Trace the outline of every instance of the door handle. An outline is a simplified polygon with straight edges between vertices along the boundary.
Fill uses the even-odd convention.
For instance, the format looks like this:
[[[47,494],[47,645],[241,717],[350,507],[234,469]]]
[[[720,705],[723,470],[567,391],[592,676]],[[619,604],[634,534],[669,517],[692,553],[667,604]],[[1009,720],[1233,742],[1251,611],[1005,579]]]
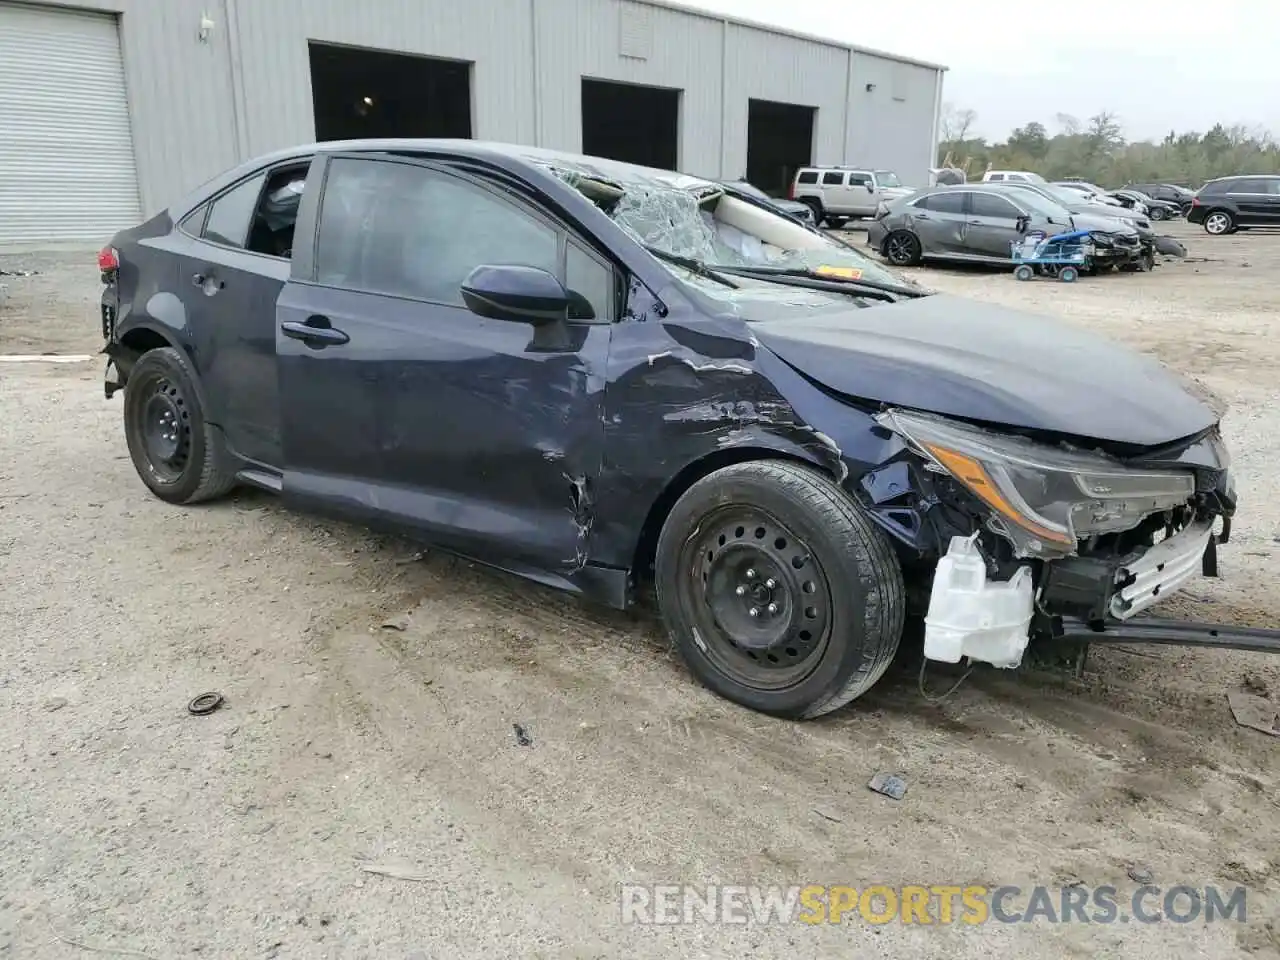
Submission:
[[[931,219],[927,214],[919,213],[915,215],[915,219],[920,220],[929,220]]]
[[[304,342],[311,346],[341,345],[349,342],[349,337],[346,333],[331,326],[328,318],[320,316],[312,316],[306,322],[288,321],[281,323],[280,328],[284,336]]]

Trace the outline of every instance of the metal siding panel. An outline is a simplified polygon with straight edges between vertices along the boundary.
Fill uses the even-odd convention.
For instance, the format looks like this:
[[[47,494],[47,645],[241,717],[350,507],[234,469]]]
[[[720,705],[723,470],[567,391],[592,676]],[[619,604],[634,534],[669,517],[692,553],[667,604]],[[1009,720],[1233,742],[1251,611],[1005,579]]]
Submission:
[[[912,65],[854,52],[849,71],[849,117],[845,146],[845,163],[894,170],[906,185],[928,186],[934,140],[935,104],[939,71],[932,68]],[[866,89],[868,82],[875,85],[871,92]]]
[[[120,21],[125,69],[144,216],[151,216],[201,183],[233,165],[239,158],[235,140],[234,109],[228,51],[227,23],[218,0],[118,0],[124,11]],[[206,42],[197,36],[202,15],[207,12],[216,25]]]
[[[110,14],[76,12],[0,3],[0,184],[0,243],[11,244],[106,240],[118,230],[135,224],[140,217],[139,194],[116,17]]]
[[[680,107],[679,167],[694,175],[719,176],[721,172],[718,137],[721,124],[721,24],[716,18],[695,16],[658,7],[648,7],[652,41],[647,59],[621,56],[621,2],[617,0],[538,0],[537,36],[539,73],[537,88],[541,110],[541,146],[578,152],[582,149],[581,86],[583,77],[680,89],[682,93]]]
[[[315,133],[308,52],[308,40],[475,62],[472,73],[473,129],[476,138],[530,143],[534,140],[530,0],[468,0],[464,17],[450,0],[379,0],[376,17],[366,7],[337,0],[235,0],[249,154],[254,155],[313,140]]]
[[[729,23],[726,54],[726,105],[725,168],[739,173],[746,169],[747,146],[748,102],[752,98],[817,107],[812,163],[840,163],[843,152],[845,96],[848,52],[844,49]]]

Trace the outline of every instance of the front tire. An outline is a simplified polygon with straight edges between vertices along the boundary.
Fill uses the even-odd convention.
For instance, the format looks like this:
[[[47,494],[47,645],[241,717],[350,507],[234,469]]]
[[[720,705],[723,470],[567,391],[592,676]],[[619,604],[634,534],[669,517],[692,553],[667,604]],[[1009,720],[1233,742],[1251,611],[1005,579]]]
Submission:
[[[1158,207],[1150,211],[1150,218],[1154,221],[1164,221],[1168,216],[1167,210]]]
[[[235,470],[220,432],[206,424],[197,383],[197,376],[185,354],[174,348],[159,348],[145,353],[132,368],[125,390],[124,421],[127,444],[137,474],[156,497],[171,503],[186,504],[213,499],[225,494],[235,485]]]
[[[1206,215],[1203,223],[1203,227],[1206,233],[1216,236],[1224,235],[1232,232],[1236,226],[1233,216],[1226,210],[1213,210]]]
[[[831,711],[858,697],[880,679],[896,652],[903,629],[905,602],[901,567],[888,540],[841,488],[813,469],[788,462],[760,461],[727,466],[696,482],[675,504],[660,533],[655,567],[658,602],[668,632],[694,676],[717,694],[751,709],[786,718],[809,719]]]
[[[920,261],[922,256],[922,249],[919,239],[913,234],[904,230],[892,232],[886,239],[884,248],[886,259],[895,266],[904,267],[917,265]]]

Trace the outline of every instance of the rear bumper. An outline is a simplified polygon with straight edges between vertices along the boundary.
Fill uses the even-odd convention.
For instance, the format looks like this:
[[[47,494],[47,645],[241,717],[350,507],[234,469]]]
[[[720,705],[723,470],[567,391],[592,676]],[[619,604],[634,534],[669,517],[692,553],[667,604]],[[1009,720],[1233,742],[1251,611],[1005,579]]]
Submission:
[[[882,220],[873,220],[868,224],[867,231],[867,245],[877,251],[880,251],[889,231]]]

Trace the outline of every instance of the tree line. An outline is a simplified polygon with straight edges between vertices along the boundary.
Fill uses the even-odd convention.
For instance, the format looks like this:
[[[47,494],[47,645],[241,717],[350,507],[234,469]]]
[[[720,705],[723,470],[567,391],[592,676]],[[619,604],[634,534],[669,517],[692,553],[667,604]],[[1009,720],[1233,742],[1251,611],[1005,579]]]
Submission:
[[[977,112],[946,103],[943,110],[937,163],[965,169],[970,179],[979,179],[986,169],[1031,170],[1051,180],[1077,177],[1112,187],[1134,182],[1166,182],[1196,189],[1210,178],[1241,174],[1280,174],[1280,145],[1268,131],[1218,123],[1205,133],[1172,131],[1161,141],[1128,141],[1115,115],[1105,111],[1083,121],[1060,113],[1054,119],[1058,132],[1051,135],[1043,122],[1031,122],[1013,130],[1004,142],[990,142],[975,133]]]

